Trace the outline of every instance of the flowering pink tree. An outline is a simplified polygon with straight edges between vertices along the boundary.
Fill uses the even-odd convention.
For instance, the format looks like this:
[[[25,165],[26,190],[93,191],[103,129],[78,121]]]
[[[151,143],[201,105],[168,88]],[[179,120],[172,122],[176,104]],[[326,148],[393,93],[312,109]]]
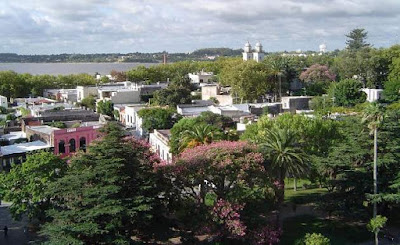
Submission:
[[[328,66],[324,65],[316,64],[314,64],[300,74],[300,80],[304,81],[305,82],[326,82],[335,81],[336,77],[336,74],[335,74],[329,70]]]
[[[160,168],[171,182],[175,191],[174,195],[178,212],[194,222],[190,226],[207,227],[210,233],[229,239],[237,239],[251,241],[255,239],[253,230],[261,229],[263,222],[254,222],[274,208],[274,186],[264,167],[264,159],[261,153],[257,152],[256,146],[246,142],[219,141],[206,145],[201,145],[184,151],[174,163]],[[264,211],[255,207],[255,202],[264,207]],[[190,227],[196,231],[196,227]]]

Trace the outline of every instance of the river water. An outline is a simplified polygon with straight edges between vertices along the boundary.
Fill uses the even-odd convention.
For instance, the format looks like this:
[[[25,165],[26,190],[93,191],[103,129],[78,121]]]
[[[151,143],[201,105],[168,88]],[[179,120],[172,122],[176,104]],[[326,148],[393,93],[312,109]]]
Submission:
[[[159,64],[155,63],[0,63],[0,71],[12,70],[18,73],[29,73],[35,75],[43,74],[56,75],[65,75],[72,74],[87,73],[93,75],[97,72],[103,75],[110,74],[111,70],[122,71],[127,71],[137,66],[142,65],[147,67]]]

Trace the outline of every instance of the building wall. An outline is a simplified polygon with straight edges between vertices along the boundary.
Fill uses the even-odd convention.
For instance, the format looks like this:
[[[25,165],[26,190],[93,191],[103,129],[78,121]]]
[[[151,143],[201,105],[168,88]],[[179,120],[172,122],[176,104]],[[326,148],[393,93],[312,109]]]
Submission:
[[[77,101],[80,102],[85,98],[89,96],[91,94],[96,96],[97,98],[98,94],[98,89],[96,87],[92,86],[77,86]]]
[[[138,90],[133,90],[127,91],[123,90],[125,91],[120,91],[114,92],[112,96],[111,97],[111,101],[115,104],[121,104],[136,103],[140,102],[140,91]]]
[[[371,89],[365,88],[361,90],[365,93],[366,93],[367,97],[366,99],[367,101],[372,102],[376,101],[380,99],[382,99],[383,91],[383,89]]]
[[[81,138],[85,139],[86,148],[93,140],[97,139],[100,134],[98,130],[101,126],[90,126],[88,127],[72,128],[62,129],[54,131],[52,135],[54,143],[54,154],[61,154],[61,158],[72,154],[71,150],[70,140],[73,139],[75,140],[75,152],[79,151],[80,148],[83,147],[80,143]],[[63,140],[65,144],[65,153],[60,153],[59,144]]]
[[[201,95],[202,100],[208,100],[212,97],[216,97],[217,96],[219,92],[217,84],[212,86],[203,86],[201,89]]]
[[[29,127],[25,127],[26,138],[30,141],[33,141],[40,140],[44,142],[45,142],[51,146],[54,146],[54,142],[52,136],[49,134],[44,133],[42,132],[36,131]],[[38,124],[37,126],[39,126]]]
[[[149,142],[151,146],[152,151],[156,153],[161,159],[169,163],[173,162],[172,161],[172,153],[170,153],[170,148],[168,145],[169,142],[160,135],[157,130],[154,130],[154,133],[150,133],[149,138]]]
[[[219,105],[223,106],[228,105],[232,105],[233,103],[233,97],[230,95],[217,95],[215,98],[218,100],[219,104]]]
[[[137,126],[136,124],[139,118],[139,117],[137,114],[137,112],[141,109],[145,107],[141,106],[126,106],[125,109],[125,125],[128,127],[133,127]]]
[[[188,75],[191,80],[191,83],[208,83],[209,79],[210,79],[215,75],[211,74],[205,74],[201,73],[195,74],[189,73]]]
[[[260,62],[264,60],[264,55],[263,53],[259,53],[255,52],[254,54],[253,52],[253,58],[256,62]]]
[[[7,97],[3,96],[0,96],[0,106],[7,108],[8,108],[8,106]]]
[[[290,112],[294,112],[297,110],[309,110],[309,102],[312,98],[312,96],[289,96],[287,97],[282,97],[281,99],[282,105],[282,109],[292,111]]]
[[[253,54],[251,53],[244,52],[243,55],[243,60],[246,61],[254,59],[253,58]]]

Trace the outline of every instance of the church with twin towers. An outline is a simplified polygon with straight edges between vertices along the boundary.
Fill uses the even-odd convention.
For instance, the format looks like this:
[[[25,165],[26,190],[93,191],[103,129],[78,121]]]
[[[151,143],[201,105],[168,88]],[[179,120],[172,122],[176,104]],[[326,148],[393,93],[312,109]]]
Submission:
[[[256,62],[260,62],[264,60],[264,56],[265,56],[263,52],[261,43],[259,42],[256,43],[255,48],[253,53],[253,51],[250,42],[249,44],[248,40],[244,47],[243,58],[244,61],[251,60],[255,60]]]

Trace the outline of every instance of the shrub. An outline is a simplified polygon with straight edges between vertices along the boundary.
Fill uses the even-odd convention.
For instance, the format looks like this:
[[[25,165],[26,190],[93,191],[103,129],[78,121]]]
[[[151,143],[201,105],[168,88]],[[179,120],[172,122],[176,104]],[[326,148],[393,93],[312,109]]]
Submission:
[[[303,244],[306,245],[330,245],[330,239],[326,237],[319,233],[315,233],[309,234],[311,233],[307,233],[304,238],[303,240]]]

